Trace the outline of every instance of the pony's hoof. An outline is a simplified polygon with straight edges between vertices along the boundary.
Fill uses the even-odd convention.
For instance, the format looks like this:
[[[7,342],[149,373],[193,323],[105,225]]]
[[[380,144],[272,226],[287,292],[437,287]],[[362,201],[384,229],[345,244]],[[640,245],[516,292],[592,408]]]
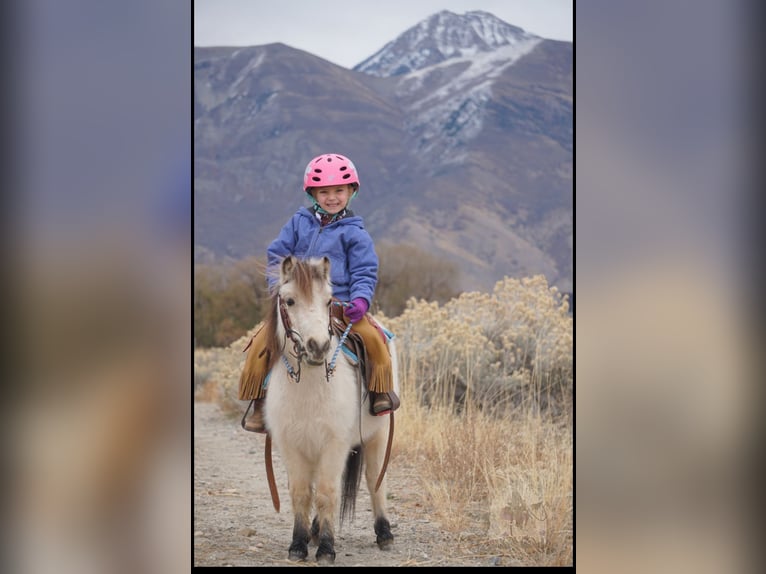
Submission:
[[[389,550],[393,543],[394,537],[391,531],[390,522],[384,517],[380,517],[375,521],[374,530],[376,534],[376,543],[381,550]]]
[[[388,538],[384,538],[379,536],[376,541],[378,546],[380,550],[384,550],[385,551],[390,550],[393,546],[394,541],[393,537]]]
[[[288,559],[292,561],[305,561],[308,554],[308,549],[306,544],[294,544],[289,548]]]
[[[325,540],[320,540],[316,555],[317,562],[323,564],[329,564],[334,563],[336,555],[333,542],[329,538],[325,538]]]
[[[316,559],[317,563],[325,565],[330,564],[334,564],[335,560],[335,556],[336,556],[334,552],[330,553],[322,554],[317,553]]]

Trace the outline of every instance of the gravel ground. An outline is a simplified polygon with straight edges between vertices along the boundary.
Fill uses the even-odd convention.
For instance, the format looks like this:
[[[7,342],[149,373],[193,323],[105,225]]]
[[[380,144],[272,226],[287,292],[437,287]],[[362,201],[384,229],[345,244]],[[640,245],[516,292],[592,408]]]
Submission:
[[[278,452],[274,452],[274,467],[281,503],[281,512],[277,513],[273,507],[265,475],[264,456],[265,436],[242,431],[238,420],[225,415],[216,403],[194,402],[194,566],[293,566],[297,563],[287,561],[287,550],[291,541],[292,519],[286,476]],[[425,505],[425,497],[418,493],[420,482],[413,468],[409,468],[393,452],[387,474],[389,500],[388,513],[395,539],[391,550],[381,551],[375,543],[370,499],[363,480],[357,501],[355,520],[345,522],[342,530],[336,528],[336,566],[514,566],[502,557],[479,554],[442,530]],[[310,546],[306,565],[316,566],[314,546]]]

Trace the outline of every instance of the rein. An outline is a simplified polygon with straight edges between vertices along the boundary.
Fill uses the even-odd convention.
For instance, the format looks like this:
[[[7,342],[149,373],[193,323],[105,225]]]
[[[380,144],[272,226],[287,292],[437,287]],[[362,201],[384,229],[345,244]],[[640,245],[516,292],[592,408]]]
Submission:
[[[280,509],[280,501],[275,479],[273,468],[272,455],[272,443],[271,434],[267,433],[265,443],[265,461],[267,477],[267,480],[274,507],[276,512],[279,513]]]
[[[383,463],[375,486],[375,492],[377,492],[381,484],[387,469],[389,461],[391,450],[394,433],[394,412],[392,411],[389,415],[390,419],[388,439]]]
[[[335,372],[335,367],[338,355],[348,336],[352,326],[352,322],[349,322],[345,329],[333,354],[330,364],[326,368],[326,375],[328,383],[330,378]]]

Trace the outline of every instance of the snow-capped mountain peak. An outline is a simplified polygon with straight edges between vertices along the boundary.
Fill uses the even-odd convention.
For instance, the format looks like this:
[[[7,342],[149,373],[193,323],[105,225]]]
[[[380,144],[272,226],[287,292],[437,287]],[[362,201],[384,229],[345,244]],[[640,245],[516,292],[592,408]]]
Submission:
[[[502,20],[489,13],[481,11],[473,11],[460,15],[445,10],[431,16],[409,29],[366,60],[356,66],[354,70],[381,77],[401,75],[440,63],[450,59],[471,57],[481,53],[491,52],[503,46],[522,46],[542,39]]]

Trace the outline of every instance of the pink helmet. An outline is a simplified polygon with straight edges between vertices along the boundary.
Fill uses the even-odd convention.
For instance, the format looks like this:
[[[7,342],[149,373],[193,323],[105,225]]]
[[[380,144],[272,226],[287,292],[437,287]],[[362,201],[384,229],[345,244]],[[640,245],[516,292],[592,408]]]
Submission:
[[[311,160],[306,168],[304,176],[304,191],[308,191],[308,188],[342,184],[355,184],[355,189],[359,188],[359,180],[356,168],[350,159],[342,155],[336,154],[323,154]]]

